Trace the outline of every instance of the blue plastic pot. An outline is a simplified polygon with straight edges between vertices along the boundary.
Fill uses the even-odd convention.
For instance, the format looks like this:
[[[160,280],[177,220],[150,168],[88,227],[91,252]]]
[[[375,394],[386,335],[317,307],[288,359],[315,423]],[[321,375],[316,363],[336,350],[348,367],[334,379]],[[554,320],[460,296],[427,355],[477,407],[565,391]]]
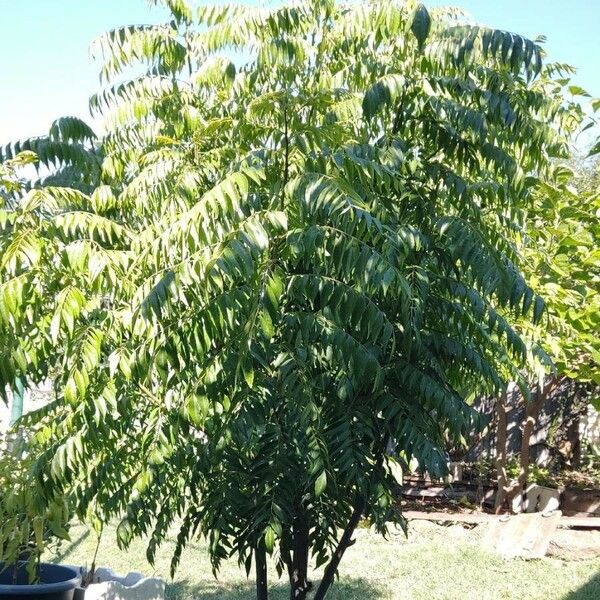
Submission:
[[[40,564],[39,583],[32,585],[27,583],[28,579],[24,563],[20,563],[18,568],[17,583],[14,585],[14,567],[10,567],[4,570],[0,563],[0,600],[16,599],[21,600],[72,600],[75,588],[80,584],[80,574],[74,569],[66,566],[44,563]]]

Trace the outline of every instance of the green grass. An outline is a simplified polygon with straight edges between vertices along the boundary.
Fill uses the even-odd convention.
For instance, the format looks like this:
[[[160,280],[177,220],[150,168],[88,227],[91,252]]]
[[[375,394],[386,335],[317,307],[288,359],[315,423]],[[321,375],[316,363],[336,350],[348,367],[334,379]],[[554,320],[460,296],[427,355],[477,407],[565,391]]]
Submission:
[[[327,600],[442,600],[558,599],[573,600],[598,600],[600,596],[600,557],[578,561],[565,561],[553,558],[531,561],[502,559],[477,547],[478,529],[470,531],[457,526],[444,527],[420,521],[412,523],[408,540],[401,535],[393,535],[388,541],[365,530],[358,530],[356,544],[350,548],[343,560],[339,579]],[[140,571],[165,577],[168,581],[167,598],[174,600],[248,600],[254,597],[253,580],[248,581],[235,560],[225,563],[217,581],[212,576],[206,546],[203,542],[191,543],[183,554],[180,568],[173,582],[168,579],[171,542],[160,550],[154,569],[146,563],[144,541],[135,541],[128,551],[120,551],[115,542],[114,529],[105,533],[100,549],[98,564],[109,566],[118,572]],[[70,564],[90,563],[94,547],[94,536],[80,526],[72,530],[72,542],[62,546],[57,560]],[[289,594],[283,580],[279,582],[275,579],[270,598],[274,600],[287,600]]]

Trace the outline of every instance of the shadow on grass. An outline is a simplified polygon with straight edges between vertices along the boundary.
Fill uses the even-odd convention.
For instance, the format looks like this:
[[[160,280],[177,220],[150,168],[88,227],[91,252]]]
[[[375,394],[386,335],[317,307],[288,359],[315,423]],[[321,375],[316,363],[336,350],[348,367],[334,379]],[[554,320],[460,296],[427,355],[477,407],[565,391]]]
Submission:
[[[576,590],[564,596],[562,600],[598,600],[600,597],[600,572],[592,577],[582,586]]]
[[[229,585],[223,582],[215,581],[209,583],[197,584],[186,579],[181,581],[176,581],[167,585],[166,598],[171,600],[248,600],[255,597],[255,588],[252,581],[236,585]],[[379,590],[372,583],[362,579],[355,579],[333,583],[326,600],[379,600],[384,597],[383,591]],[[269,593],[269,600],[289,600],[289,587],[282,583],[276,583],[271,586]]]
[[[90,533],[89,529],[85,529],[77,539],[70,542],[61,542],[61,543],[56,553],[52,558],[51,562],[55,563],[68,562],[67,560],[71,555],[75,553],[78,547],[89,537]]]

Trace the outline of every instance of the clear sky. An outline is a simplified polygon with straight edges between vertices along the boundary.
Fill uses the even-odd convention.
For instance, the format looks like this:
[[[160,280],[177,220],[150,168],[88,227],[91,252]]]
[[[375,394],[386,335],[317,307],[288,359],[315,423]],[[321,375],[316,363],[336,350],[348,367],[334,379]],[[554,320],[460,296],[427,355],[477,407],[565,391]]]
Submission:
[[[160,9],[148,7],[146,0],[0,0],[0,145],[14,139],[45,133],[54,118],[65,115],[87,116],[87,100],[98,87],[98,65],[93,63],[88,52],[89,42],[103,31],[125,24],[159,22],[164,14]],[[595,96],[600,96],[600,0],[424,0],[427,5],[454,5],[465,9],[480,23],[520,33],[532,38],[543,33],[548,37],[547,50],[552,60],[569,63],[579,68],[575,81]]]

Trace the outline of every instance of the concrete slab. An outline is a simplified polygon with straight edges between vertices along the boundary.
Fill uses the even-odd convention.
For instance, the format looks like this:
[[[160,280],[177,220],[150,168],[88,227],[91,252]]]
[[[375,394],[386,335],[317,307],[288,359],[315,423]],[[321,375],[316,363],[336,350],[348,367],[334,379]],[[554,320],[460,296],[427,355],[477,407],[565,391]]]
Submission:
[[[525,558],[540,558],[546,555],[550,541],[558,526],[561,516],[561,511],[553,511],[549,513],[524,513],[516,515],[505,515],[491,522],[487,533],[482,541],[483,545],[488,547],[506,558],[520,557]]]

